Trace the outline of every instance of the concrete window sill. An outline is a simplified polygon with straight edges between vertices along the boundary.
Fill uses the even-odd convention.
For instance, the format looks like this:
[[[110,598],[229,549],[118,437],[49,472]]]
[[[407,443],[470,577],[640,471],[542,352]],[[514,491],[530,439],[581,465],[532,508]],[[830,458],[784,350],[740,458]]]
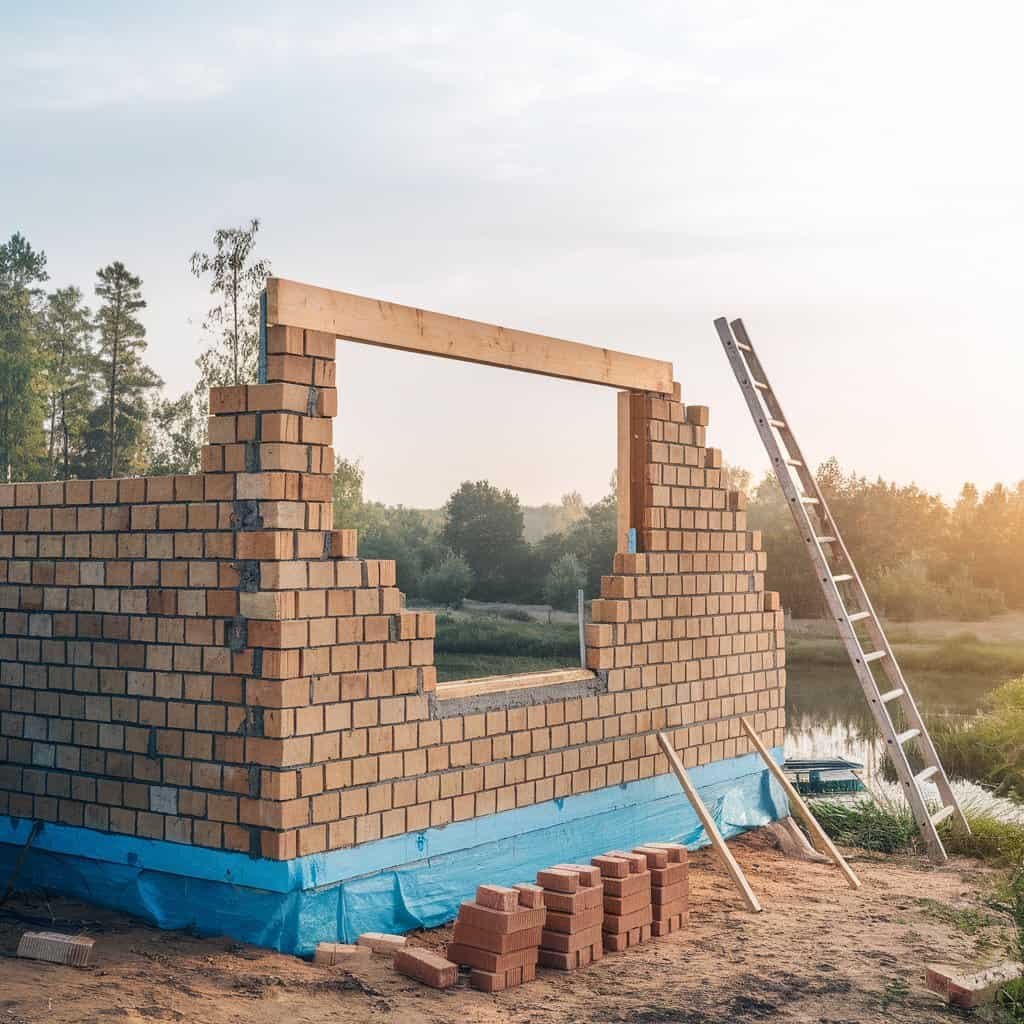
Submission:
[[[563,684],[587,682],[598,678],[594,672],[583,668],[567,668],[528,673],[438,682],[434,696],[439,701],[469,698]]]

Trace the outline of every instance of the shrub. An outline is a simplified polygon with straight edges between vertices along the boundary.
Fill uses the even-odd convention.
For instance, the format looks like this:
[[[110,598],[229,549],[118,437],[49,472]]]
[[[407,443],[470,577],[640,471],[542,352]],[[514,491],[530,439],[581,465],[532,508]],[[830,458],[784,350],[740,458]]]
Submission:
[[[501,655],[523,657],[579,659],[578,629],[576,623],[514,623],[494,617],[465,619],[459,619],[449,616],[438,616],[435,652],[442,653]]]
[[[421,592],[429,600],[452,607],[460,607],[473,586],[473,573],[467,561],[458,555],[450,554],[437,565],[423,574],[420,585]]]
[[[574,610],[577,605],[577,592],[586,585],[586,570],[578,558],[571,553],[565,553],[554,563],[545,581],[543,590],[545,601],[553,607],[562,610]]]
[[[940,582],[930,577],[925,563],[918,561],[908,561],[875,574],[867,586],[873,601],[889,618],[899,621],[909,621],[932,618],[948,618],[962,620],[984,619],[1006,610],[1002,594],[996,590],[975,585],[962,570]]]
[[[513,621],[529,623],[535,621],[533,617],[526,610],[515,608],[502,609],[498,614],[501,618]]]
[[[1024,797],[1024,675],[997,688],[989,697],[990,711],[965,722],[942,719],[930,726],[938,754],[949,776],[968,778],[993,787],[997,795]]]

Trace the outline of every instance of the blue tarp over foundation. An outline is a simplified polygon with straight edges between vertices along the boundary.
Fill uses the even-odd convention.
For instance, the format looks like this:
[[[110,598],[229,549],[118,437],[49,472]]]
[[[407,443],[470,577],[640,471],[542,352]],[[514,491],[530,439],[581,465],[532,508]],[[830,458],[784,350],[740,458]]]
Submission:
[[[21,867],[17,888],[57,892],[128,912],[165,929],[189,929],[201,934],[221,934],[288,953],[309,954],[319,941],[352,941],[364,931],[400,932],[450,921],[480,882],[507,884],[532,879],[538,869],[560,862],[584,861],[604,851],[650,841],[676,841],[694,848],[708,843],[704,831],[672,775],[628,783],[593,792],[287,862],[252,859],[244,855],[49,824],[42,825]],[[690,775],[726,838],[787,815],[787,800],[755,754],[693,768]],[[33,824],[25,819],[4,818],[0,820],[0,878],[9,877]]]

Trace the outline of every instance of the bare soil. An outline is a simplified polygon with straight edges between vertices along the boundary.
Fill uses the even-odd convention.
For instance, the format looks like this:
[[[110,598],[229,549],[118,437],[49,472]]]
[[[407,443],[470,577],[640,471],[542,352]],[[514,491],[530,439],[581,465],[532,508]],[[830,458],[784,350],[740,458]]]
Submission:
[[[713,1022],[814,1022],[820,1024],[957,1020],[923,986],[923,963],[932,960],[984,965],[1004,958],[1012,933],[1009,922],[985,903],[997,877],[974,861],[959,860],[939,869],[913,858],[860,856],[850,860],[865,885],[859,893],[849,890],[832,867],[784,859],[766,833],[751,833],[730,844],[766,909],[760,916],[744,913],[725,873],[708,849],[691,859],[692,920],[687,930],[621,953],[574,974],[542,970],[533,984],[491,996],[469,989],[464,977],[453,991],[437,992],[394,973],[387,958],[374,956],[369,967],[351,974],[220,938],[198,938],[185,933],[159,931],[125,916],[62,899],[18,898],[0,911],[0,1024],[101,1022],[105,1024],[148,1024],[181,1021],[190,1024],[358,1024],[381,1021],[468,1024],[709,1024]],[[97,938],[92,966],[79,970],[14,958],[19,934],[37,926],[23,917],[54,919],[59,930],[85,932]],[[451,934],[448,927],[411,935],[411,942],[440,949]]]

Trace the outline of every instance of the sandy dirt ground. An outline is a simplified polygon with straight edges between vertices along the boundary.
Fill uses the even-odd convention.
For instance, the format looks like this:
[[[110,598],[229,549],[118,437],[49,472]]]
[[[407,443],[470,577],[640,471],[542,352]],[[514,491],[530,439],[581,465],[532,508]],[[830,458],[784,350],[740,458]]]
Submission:
[[[692,921],[687,930],[616,955],[575,974],[540,970],[537,982],[492,996],[469,989],[464,976],[455,990],[436,992],[392,972],[388,958],[374,956],[369,967],[354,975],[222,939],[161,932],[121,915],[65,900],[16,899],[0,912],[0,1024],[101,1022],[105,1024],[149,1024],[181,1021],[190,1024],[362,1024],[366,1022],[450,1022],[454,1024],[613,1024],[699,1024],[758,1021],[851,1024],[956,1020],[923,986],[923,965],[928,959],[982,965],[1004,958],[1011,934],[1008,922],[986,904],[996,877],[973,862],[960,860],[937,870],[921,860],[870,856],[851,859],[865,886],[853,893],[832,867],[784,859],[764,833],[751,833],[731,844],[766,909],[760,916],[743,912],[726,875],[709,850],[698,852],[691,860]],[[80,930],[97,938],[92,966],[81,970],[14,958],[18,938],[27,925],[10,913],[40,917],[52,914],[65,931]],[[440,949],[450,934],[450,927],[411,935],[413,943]]]

